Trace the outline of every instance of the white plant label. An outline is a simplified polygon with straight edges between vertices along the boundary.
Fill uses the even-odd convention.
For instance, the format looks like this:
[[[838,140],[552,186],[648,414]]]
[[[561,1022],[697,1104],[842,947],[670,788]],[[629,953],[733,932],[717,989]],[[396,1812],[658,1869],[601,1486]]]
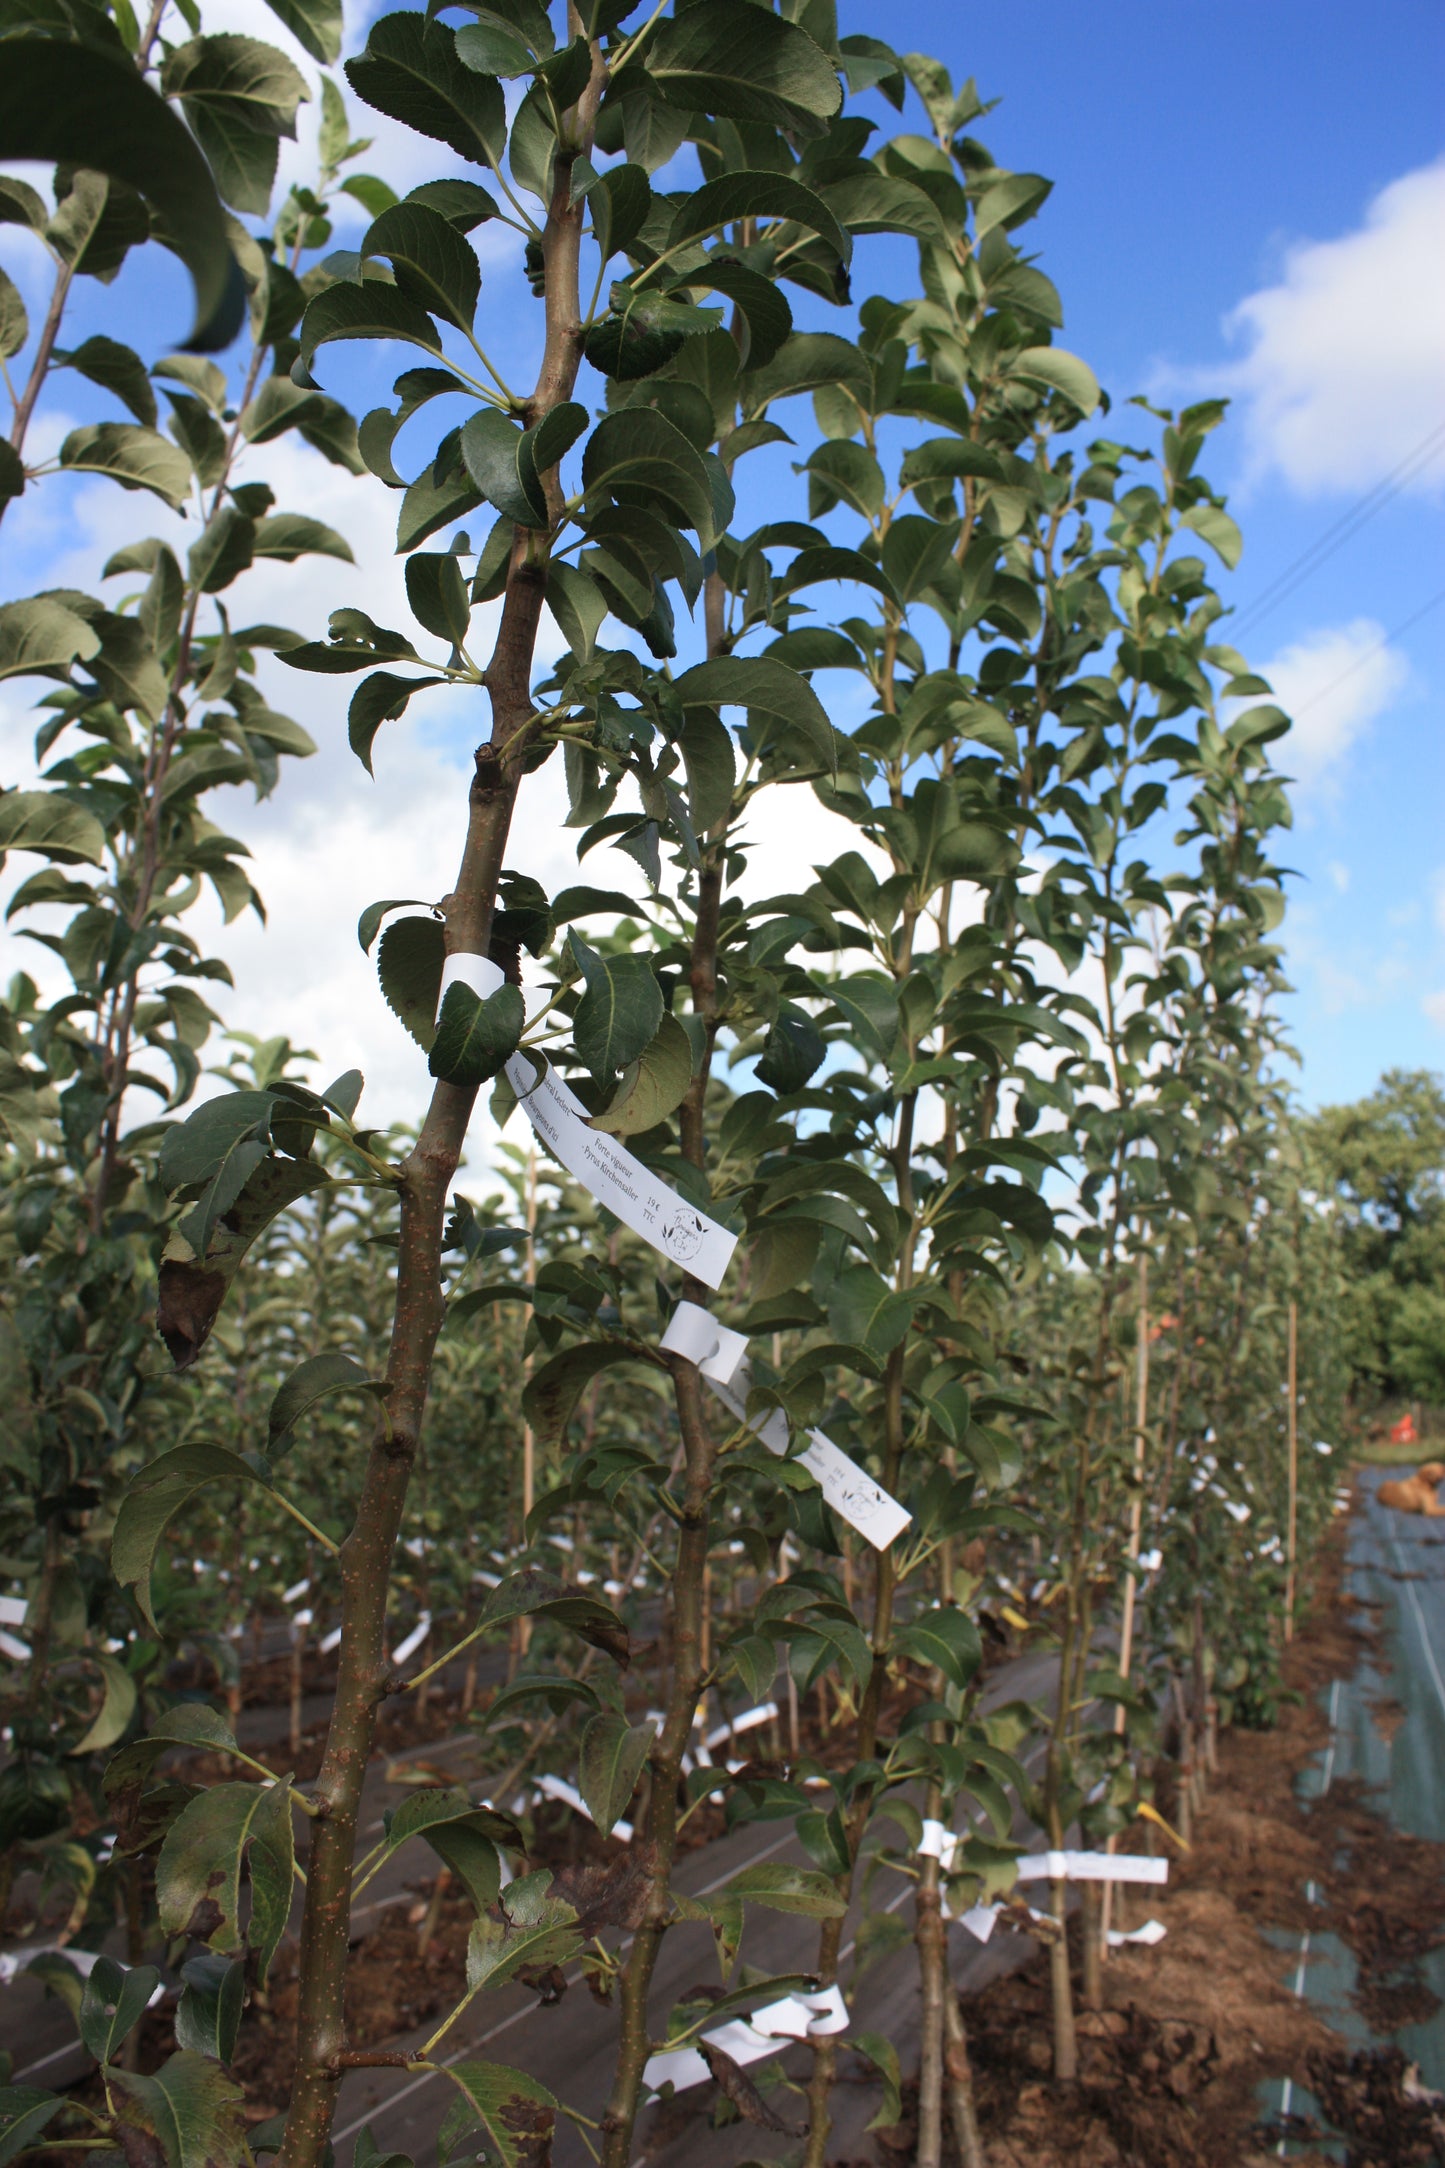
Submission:
[[[1051,1851],[1044,1854],[1017,1860],[1017,1877],[1020,1882],[1039,1880],[1108,1881],[1129,1883],[1162,1885],[1167,1883],[1169,1868],[1168,1860],[1129,1855],[1068,1851]]]
[[[660,1346],[693,1362],[731,1413],[751,1428],[768,1449],[780,1457],[788,1451],[789,1426],[781,1410],[775,1409],[756,1419],[745,1412],[752,1379],[745,1336],[720,1325],[704,1308],[686,1301],[678,1304]],[[883,1551],[910,1522],[911,1515],[820,1430],[811,1430],[807,1448],[797,1459],[815,1478],[828,1504],[875,1548]]]
[[[702,2035],[707,2043],[722,2050],[743,2067],[777,2051],[781,2042],[822,2036],[847,2030],[849,2019],[840,1988],[836,1984],[815,1994],[786,1996],[757,2010],[747,2019],[736,2020]],[[678,2092],[709,2079],[712,2074],[704,2057],[696,2048],[686,2047],[653,2055],[644,2067],[643,2083],[653,2093],[669,2081]]]
[[[590,1127],[586,1109],[548,1064],[537,1078],[531,1058],[519,1051],[505,1064],[505,1073],[535,1134],[549,1152],[622,1222],[665,1256],[716,1290],[722,1283],[738,1237],[695,1208],[612,1138]],[[484,999],[505,983],[503,972],[488,957],[458,953],[445,959],[438,1007],[452,984],[463,983]]]

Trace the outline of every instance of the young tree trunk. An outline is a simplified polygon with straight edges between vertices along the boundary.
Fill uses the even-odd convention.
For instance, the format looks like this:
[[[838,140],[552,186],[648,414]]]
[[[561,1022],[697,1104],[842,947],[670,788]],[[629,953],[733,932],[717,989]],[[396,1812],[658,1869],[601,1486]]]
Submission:
[[[350,1885],[361,1794],[379,1706],[391,1687],[385,1645],[385,1612],[393,1556],[422,1430],[433,1350],[443,1317],[440,1271],[446,1205],[477,1093],[438,1079],[419,1138],[402,1169],[395,1311],[383,1407],[376,1424],[354,1525],[341,1548],[342,1635],[334,1709],[317,1784],[300,1952],[295,2075],[278,2168],[322,2168],[346,2049],[343,1999],[349,1939]],[[531,671],[545,584],[546,545],[529,532],[515,541],[497,641],[484,677],[493,719],[490,740],[478,748],[469,796],[468,829],[456,887],[444,903],[447,951],[485,955],[524,754],[532,734]],[[533,423],[571,396],[583,350],[578,275],[584,203],[570,201],[574,160],[589,143],[603,79],[596,46],[591,80],[575,110],[575,147],[560,150],[542,245],[546,298],[546,343],[528,418]],[[547,485],[555,507],[558,486],[553,473]]]
[[[962,2168],[987,2168],[977,2120],[971,2067],[966,2030],[956,1991],[948,1977],[943,2006],[946,2047],[945,2062],[951,2125]]]

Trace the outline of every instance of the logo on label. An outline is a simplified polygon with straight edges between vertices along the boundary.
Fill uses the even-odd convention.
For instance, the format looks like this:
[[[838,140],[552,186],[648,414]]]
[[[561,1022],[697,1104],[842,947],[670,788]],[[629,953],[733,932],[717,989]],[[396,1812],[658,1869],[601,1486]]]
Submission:
[[[661,1236],[668,1253],[681,1263],[688,1263],[700,1252],[705,1234],[704,1222],[694,1211],[683,1208],[662,1224]]]

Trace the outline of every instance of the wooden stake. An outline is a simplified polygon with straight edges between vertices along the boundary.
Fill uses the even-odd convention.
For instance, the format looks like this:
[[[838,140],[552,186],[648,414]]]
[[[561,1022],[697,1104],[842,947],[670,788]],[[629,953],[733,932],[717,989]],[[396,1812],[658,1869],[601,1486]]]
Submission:
[[[1298,1477],[1297,1379],[1297,1304],[1292,1300],[1288,1307],[1287,1380],[1288,1500],[1287,1535],[1287,1572],[1285,1606],[1284,1637],[1287,1643],[1293,1639],[1296,1588]]]
[[[528,1153],[525,1200],[527,1236],[525,1250],[527,1286],[534,1289],[536,1276],[535,1232],[537,1221],[537,1164],[535,1146],[530,1146]],[[523,1437],[522,1486],[523,1539],[525,1543],[525,1526],[535,1504],[535,1438],[530,1424],[524,1423]],[[519,1620],[519,1654],[525,1657],[530,1641],[531,1619],[524,1614]],[[524,1386],[531,1373],[531,1357],[524,1364]]]
[[[1130,1676],[1136,1599],[1136,1572],[1141,1543],[1149,1376],[1148,1255],[1141,1254],[1138,1265],[1138,1313],[1136,1334],[1135,1437],[1134,1459],[1135,1491],[1131,1502],[1127,1556],[1131,1570],[1125,1572],[1118,1672],[1126,1682]],[[1098,1914],[1101,1955],[1107,1956],[1107,1940],[1113,1908],[1114,1884],[1105,1882]],[[1122,1735],[1126,1726],[1126,1711],[1122,1702],[1115,1705],[1114,1731]],[[1106,1849],[1113,1854],[1117,1840],[1110,1836]]]

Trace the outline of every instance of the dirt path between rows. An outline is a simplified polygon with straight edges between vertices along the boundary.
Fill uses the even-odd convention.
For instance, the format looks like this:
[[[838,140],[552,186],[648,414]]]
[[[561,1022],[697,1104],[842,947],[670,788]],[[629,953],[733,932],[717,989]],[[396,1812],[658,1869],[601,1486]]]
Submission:
[[[1265,2168],[1288,2133],[1287,2158],[1382,2168],[1445,2162],[1445,2113],[1439,2100],[1421,2094],[1398,2048],[1353,2051],[1294,1992],[1302,1936],[1339,1938],[1359,1968],[1353,1998],[1360,2016],[1379,2034],[1427,2015],[1437,2001],[1420,1971],[1422,1957],[1445,1942],[1445,1846],[1396,1833],[1378,1818],[1358,1783],[1336,1783],[1322,1799],[1302,1804],[1295,1779],[1330,1743],[1321,1694],[1335,1678],[1352,1676],[1369,1640],[1351,1624],[1343,1587],[1346,1522],[1337,1523],[1316,1571],[1310,1614],[1285,1660],[1287,1699],[1274,1731],[1226,1733],[1191,1852],[1175,1862],[1168,1891],[1149,1891],[1150,1910],[1168,1926],[1163,1943],[1116,1952],[1105,1968],[1105,2008],[1079,2014],[1080,2079],[1066,2086],[1052,2080],[1046,1960],[960,2000],[971,2043],[989,2168]],[[1326,2147],[1320,2127],[1301,2114],[1280,2121],[1281,2082],[1312,2092],[1345,2142]],[[912,2158],[915,2133],[906,2124],[885,2135],[894,2164]],[[1394,1713],[1382,1705],[1375,1716],[1385,1738]]]

